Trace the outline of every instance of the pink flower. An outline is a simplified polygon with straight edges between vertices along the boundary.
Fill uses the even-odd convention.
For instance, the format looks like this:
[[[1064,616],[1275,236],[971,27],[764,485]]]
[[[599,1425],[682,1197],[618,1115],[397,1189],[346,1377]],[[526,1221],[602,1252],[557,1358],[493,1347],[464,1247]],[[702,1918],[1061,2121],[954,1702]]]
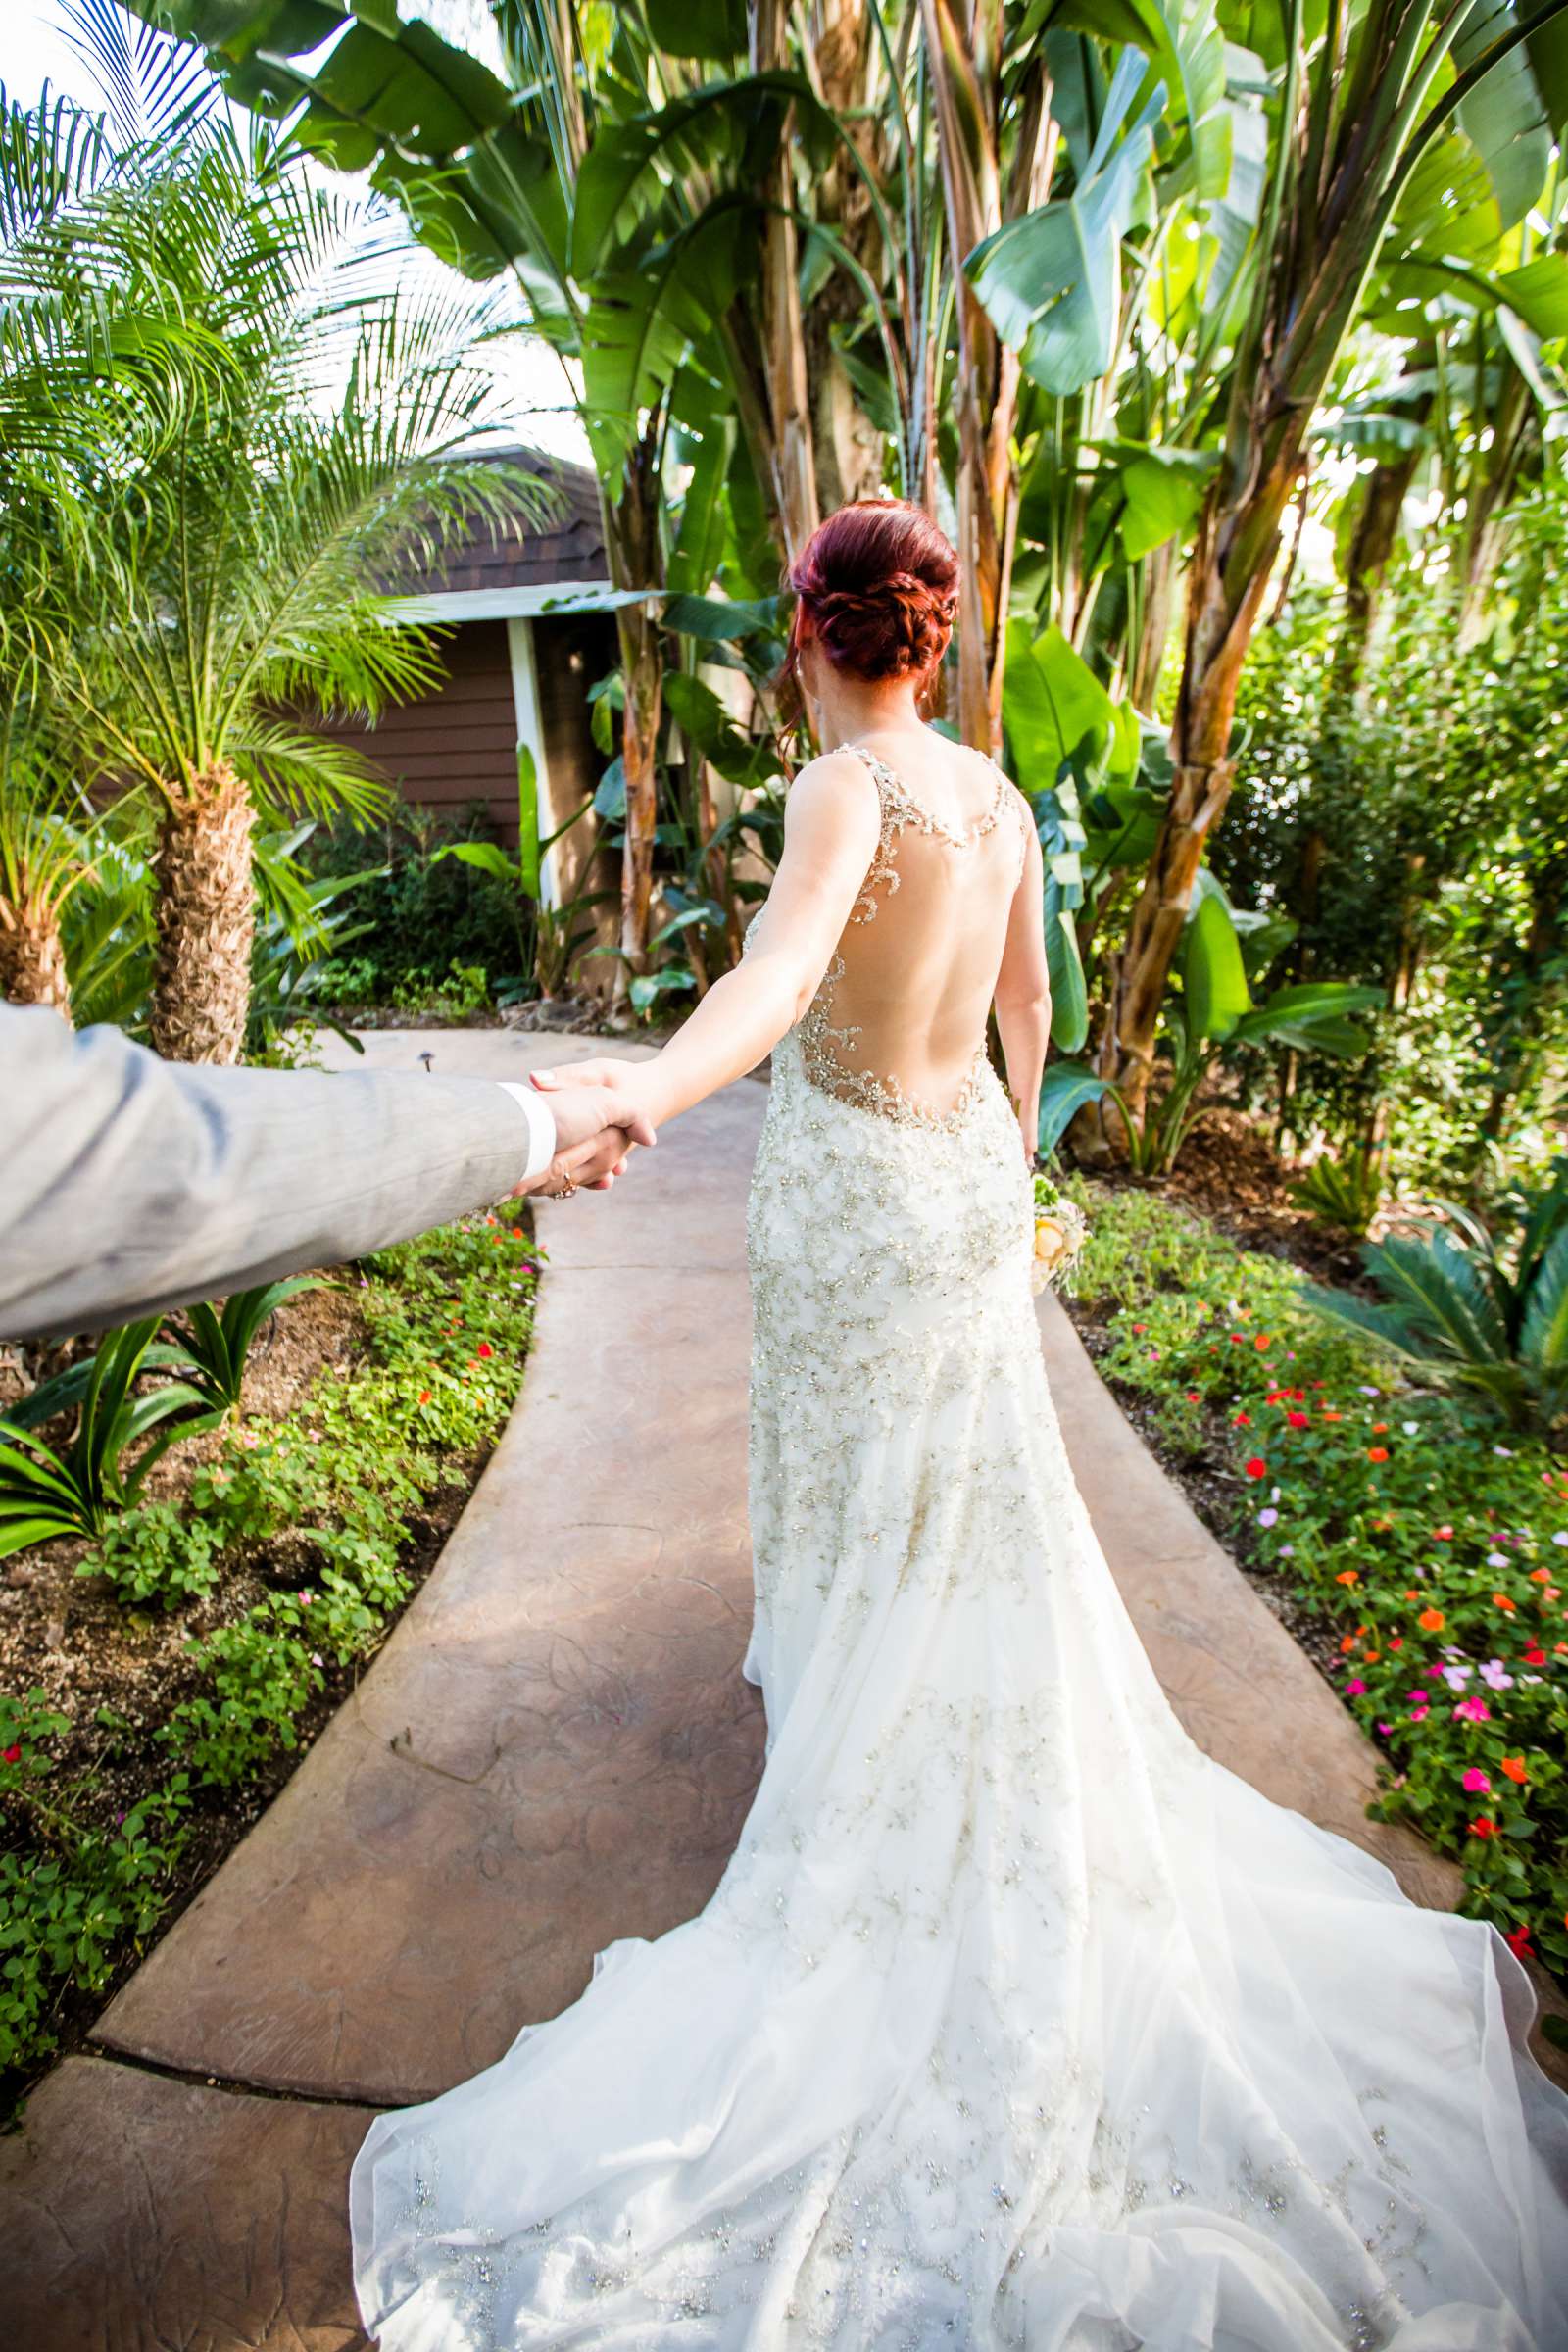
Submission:
[[[1357,1695],[1363,1693],[1368,1687],[1364,1679],[1358,1677],[1350,1680],[1346,1686],[1346,1695]]]
[[[1490,1710],[1484,1701],[1477,1697],[1469,1697],[1459,1701],[1452,1710],[1453,1716],[1479,1722],[1490,1719]]]
[[[1473,1794],[1491,1794],[1492,1787],[1490,1777],[1485,1771],[1472,1767],[1462,1775],[1462,1786],[1465,1792]]]

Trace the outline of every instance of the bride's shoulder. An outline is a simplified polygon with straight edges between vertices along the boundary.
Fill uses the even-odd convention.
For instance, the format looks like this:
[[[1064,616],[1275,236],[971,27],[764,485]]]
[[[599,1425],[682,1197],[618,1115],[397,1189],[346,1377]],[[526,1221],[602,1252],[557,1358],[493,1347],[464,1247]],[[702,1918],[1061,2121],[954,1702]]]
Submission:
[[[879,822],[879,795],[874,777],[865,762],[849,748],[839,748],[816,756],[801,767],[787,787],[785,804],[786,825],[794,831],[864,833],[868,824],[874,832]]]

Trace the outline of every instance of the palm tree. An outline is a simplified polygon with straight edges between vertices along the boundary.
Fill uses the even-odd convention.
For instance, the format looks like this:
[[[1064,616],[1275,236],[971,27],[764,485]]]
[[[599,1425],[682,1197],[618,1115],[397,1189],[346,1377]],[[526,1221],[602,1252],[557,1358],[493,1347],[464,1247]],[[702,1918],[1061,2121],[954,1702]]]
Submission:
[[[247,136],[208,109],[117,156],[115,170],[24,220],[8,257],[6,313],[15,324],[45,318],[56,350],[7,462],[15,498],[0,587],[15,634],[24,609],[58,737],[77,748],[80,779],[149,802],[158,822],[157,971],[150,1034],[161,1053],[187,1060],[233,1061],[241,1051],[250,985],[253,826],[296,812],[371,814],[386,789],[366,761],[315,730],[313,716],[374,716],[389,699],[422,691],[440,674],[434,638],[391,625],[385,584],[410,554],[429,556],[472,514],[539,514],[546,495],[528,476],[462,454],[487,420],[488,387],[465,356],[487,319],[466,301],[407,303],[386,290],[387,247],[367,247],[365,213],[315,190],[266,128]],[[0,208],[13,157],[0,149]],[[41,605],[22,597],[46,578]]]

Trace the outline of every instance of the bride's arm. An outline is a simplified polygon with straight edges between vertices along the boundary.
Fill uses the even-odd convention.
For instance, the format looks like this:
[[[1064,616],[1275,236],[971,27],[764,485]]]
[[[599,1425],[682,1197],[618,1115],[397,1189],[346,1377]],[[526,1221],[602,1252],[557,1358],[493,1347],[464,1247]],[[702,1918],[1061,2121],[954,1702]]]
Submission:
[[[662,1052],[648,1062],[618,1065],[619,1088],[656,1128],[760,1063],[809,1004],[860,893],[876,848],[880,821],[876,789],[863,763],[852,754],[834,752],[802,768],[787,794],[783,854],[745,960],[718,980]]]
[[[1037,1147],[1040,1092],[1051,1021],[1050,984],[1044,935],[1044,884],[1042,848],[1032,822],[1027,827],[1024,867],[1011,905],[1004,953],[995,994],[995,1005],[1009,1093],[1018,1115],[1026,1158],[1032,1160]]]

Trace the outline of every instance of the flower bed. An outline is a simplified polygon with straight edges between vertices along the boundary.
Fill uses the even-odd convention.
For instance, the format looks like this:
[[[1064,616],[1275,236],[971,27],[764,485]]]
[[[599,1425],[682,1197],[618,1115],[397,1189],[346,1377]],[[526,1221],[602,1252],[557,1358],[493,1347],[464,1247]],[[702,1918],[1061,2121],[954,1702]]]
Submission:
[[[187,1900],[272,1792],[380,1644],[450,1526],[516,1395],[532,1322],[538,1254],[522,1227],[491,1217],[445,1228],[383,1252],[362,1268],[351,1361],[323,1365],[282,1410],[249,1414],[173,1468],[171,1491],[121,1514],[94,1547],[77,1546],[73,1571],[97,1610],[74,1655],[58,1624],[44,1650],[48,1675],[0,1696],[0,2065],[13,2094],[73,2027],[91,2015],[176,1904]],[[35,1555],[52,1572],[63,1553]]]
[[[1409,1387],[1368,1344],[1312,1313],[1294,1266],[1239,1248],[1200,1219],[1139,1191],[1077,1188],[1092,1220],[1078,1274],[1079,1303],[1102,1328],[1100,1369],[1147,1409],[1168,1453],[1205,1478],[1208,1511],[1248,1567],[1264,1573],[1324,1629],[1327,1671],[1383,1756],[1382,1818],[1407,1817],[1464,1869],[1467,1912],[1494,1922],[1518,1951],[1538,1951],[1559,1975],[1568,1976],[1568,1467],[1544,1445],[1520,1440],[1452,1399]]]

